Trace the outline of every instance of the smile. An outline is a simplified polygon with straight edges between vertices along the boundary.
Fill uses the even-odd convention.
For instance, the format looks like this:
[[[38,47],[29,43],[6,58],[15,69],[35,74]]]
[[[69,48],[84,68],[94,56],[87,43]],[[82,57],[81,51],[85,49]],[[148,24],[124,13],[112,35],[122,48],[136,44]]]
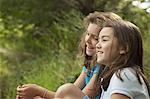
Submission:
[[[89,49],[95,49],[92,47],[86,47]]]
[[[101,51],[97,51],[97,54],[103,54],[103,52]]]

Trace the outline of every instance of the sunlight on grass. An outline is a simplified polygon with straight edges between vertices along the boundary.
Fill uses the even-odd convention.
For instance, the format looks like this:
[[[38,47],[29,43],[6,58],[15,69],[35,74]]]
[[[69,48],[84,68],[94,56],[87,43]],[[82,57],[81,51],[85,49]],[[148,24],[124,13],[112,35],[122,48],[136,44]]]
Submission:
[[[10,75],[10,72],[4,65],[3,69],[1,66],[0,69],[0,74],[3,75]]]

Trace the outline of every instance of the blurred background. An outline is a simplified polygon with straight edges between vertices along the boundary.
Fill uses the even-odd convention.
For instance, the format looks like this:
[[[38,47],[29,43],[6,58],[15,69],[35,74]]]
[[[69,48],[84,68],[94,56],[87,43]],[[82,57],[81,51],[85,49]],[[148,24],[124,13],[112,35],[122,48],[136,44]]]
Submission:
[[[150,48],[149,44],[150,40],[150,0],[87,0],[0,0],[0,99],[15,99],[16,87],[21,84],[30,83],[35,83],[54,91],[62,84],[68,82],[73,82],[80,72],[81,68],[82,60],[77,59],[76,56],[78,52],[78,45],[80,41],[80,37],[85,30],[83,24],[83,18],[90,13],[96,11],[109,11],[114,12],[119,15],[124,19],[132,22],[138,26],[142,32],[144,43],[144,64],[147,77],[150,75],[150,64],[149,66],[150,58]]]

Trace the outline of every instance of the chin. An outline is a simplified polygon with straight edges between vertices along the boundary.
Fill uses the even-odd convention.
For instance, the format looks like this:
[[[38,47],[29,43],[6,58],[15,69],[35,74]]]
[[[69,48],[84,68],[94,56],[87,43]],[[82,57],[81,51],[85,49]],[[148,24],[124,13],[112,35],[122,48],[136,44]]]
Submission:
[[[89,56],[93,56],[93,54],[94,53],[90,52],[85,53]]]
[[[101,61],[97,59],[97,63],[99,63],[100,65]]]
[[[105,65],[103,61],[99,59],[97,59],[97,63],[102,64],[104,64]]]

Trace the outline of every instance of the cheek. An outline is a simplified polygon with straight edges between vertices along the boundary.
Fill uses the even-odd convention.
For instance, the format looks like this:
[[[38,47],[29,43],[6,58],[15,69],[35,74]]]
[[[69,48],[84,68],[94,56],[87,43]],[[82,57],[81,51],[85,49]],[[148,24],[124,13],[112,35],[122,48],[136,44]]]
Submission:
[[[86,35],[85,38],[85,42],[87,42],[88,37]]]
[[[119,55],[119,50],[117,48],[113,47],[110,53],[110,57],[109,55],[111,61],[113,62],[120,54]]]
[[[111,58],[111,53],[109,49],[106,49],[104,53],[104,57],[109,60],[110,56]]]
[[[99,41],[93,40],[92,41],[92,45],[96,47],[96,45],[98,42]]]
[[[106,46],[104,50],[103,48],[104,53],[104,57],[108,59],[112,57],[112,50],[111,46]]]

